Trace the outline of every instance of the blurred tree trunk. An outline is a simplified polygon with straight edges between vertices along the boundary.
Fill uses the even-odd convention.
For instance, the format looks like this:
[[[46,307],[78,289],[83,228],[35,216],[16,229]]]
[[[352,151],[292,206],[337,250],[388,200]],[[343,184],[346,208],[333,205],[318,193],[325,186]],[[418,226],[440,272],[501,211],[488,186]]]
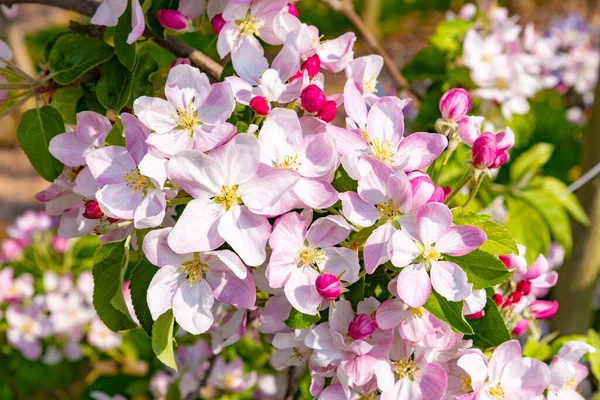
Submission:
[[[559,310],[553,321],[553,329],[558,331],[562,334],[584,334],[590,326],[592,318],[592,302],[600,269],[600,176],[596,176],[593,180],[582,187],[577,193],[579,200],[588,214],[591,223],[586,227],[578,223],[574,223],[574,246],[572,255],[566,260],[565,264],[559,272],[560,276],[556,290],[556,297],[559,302]],[[600,78],[595,91],[595,99],[592,111],[592,117],[584,140],[582,166],[582,170],[586,172],[600,162]]]
[[[365,23],[374,35],[379,39],[381,35],[381,31],[379,28],[381,8],[381,0],[365,0],[363,7],[362,18]]]

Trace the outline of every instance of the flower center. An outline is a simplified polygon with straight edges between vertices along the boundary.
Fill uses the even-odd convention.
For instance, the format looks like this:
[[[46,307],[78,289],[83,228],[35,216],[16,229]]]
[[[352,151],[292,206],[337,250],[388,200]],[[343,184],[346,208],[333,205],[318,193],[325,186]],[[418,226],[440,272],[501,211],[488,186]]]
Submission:
[[[466,376],[461,376],[461,388],[463,392],[468,393],[472,391],[472,381],[470,377]]]
[[[298,171],[302,163],[298,161],[299,156],[300,155],[296,154],[293,156],[287,155],[283,157],[283,160],[281,161],[278,159],[275,160],[274,167],[279,168],[285,168],[292,169]]]
[[[413,375],[419,370],[412,359],[408,360],[404,359],[406,360],[401,360],[396,362],[392,362],[393,369],[399,379],[407,377],[411,380],[415,380]]]
[[[504,400],[505,396],[505,394],[503,390],[500,385],[501,384],[498,384],[490,389],[489,392],[491,396],[499,400]]]
[[[394,220],[400,215],[399,211],[395,205],[392,199],[380,203],[376,206],[378,213],[378,219]]]
[[[190,136],[193,136],[193,131],[196,126],[200,125],[200,122],[197,117],[197,112],[191,107],[189,107],[188,110],[177,109],[177,117],[178,121],[177,124],[183,129],[187,131]]]
[[[380,139],[376,138],[371,141],[371,147],[375,158],[387,165],[391,164],[393,160],[393,151],[391,143],[387,140],[382,142]]]
[[[483,56],[482,54],[481,61],[485,63],[490,63],[492,59],[488,54],[484,54]]]
[[[231,374],[225,374],[223,378],[223,385],[227,388],[233,388],[234,383],[235,381],[235,377]]]
[[[204,279],[206,272],[208,268],[208,265],[204,263],[199,259],[198,255],[195,255],[193,260],[187,261],[182,264],[182,271],[184,272],[186,279],[189,283],[190,287],[192,286],[194,282],[200,282],[201,279]]]
[[[289,357],[289,359],[293,362],[294,359],[301,361],[303,360],[304,356],[300,351],[298,347],[293,347],[292,349],[294,354]]]
[[[227,185],[222,187],[221,192],[212,200],[217,204],[222,205],[227,212],[232,206],[241,204],[240,198],[237,193],[238,185],[233,185],[231,186]]]
[[[424,309],[423,307],[419,307],[415,308],[409,307],[409,311],[411,312],[413,316],[418,318],[422,318],[424,313]]]
[[[146,176],[142,175],[137,167],[121,177],[126,181],[127,186],[132,189],[132,192],[138,191],[142,191],[152,185],[150,181]]]
[[[437,260],[440,259],[440,253],[432,246],[427,245],[429,246],[425,246],[421,254],[422,258],[426,260],[427,261],[432,262]]]
[[[34,330],[34,326],[32,321],[30,320],[25,320],[21,325],[19,330],[20,330],[23,335],[30,335],[32,334]]]
[[[509,83],[506,79],[500,78],[496,78],[494,82],[494,85],[496,88],[504,90],[509,88]]]
[[[576,388],[577,386],[576,378],[574,375],[571,379],[564,383],[563,388],[565,390],[572,390]]]
[[[299,266],[307,265],[313,268],[318,267],[318,264],[323,262],[327,259],[324,251],[317,248],[311,247],[307,247],[299,252],[299,260],[300,258]]]
[[[375,76],[371,76],[371,77],[363,79],[363,85],[364,91],[374,93],[375,93],[379,91],[375,88],[378,82]]]
[[[240,32],[240,36],[245,37],[254,35],[259,33],[259,29],[263,27],[264,23],[253,17],[248,13],[245,19],[238,23],[239,30]]]

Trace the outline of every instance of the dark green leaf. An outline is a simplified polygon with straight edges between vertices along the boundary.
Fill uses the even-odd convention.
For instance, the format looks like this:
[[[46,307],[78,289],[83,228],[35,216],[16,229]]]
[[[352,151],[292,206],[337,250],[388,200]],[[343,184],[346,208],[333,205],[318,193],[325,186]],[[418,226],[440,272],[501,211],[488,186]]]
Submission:
[[[350,234],[349,239],[352,243],[353,242],[361,244],[367,243],[366,242],[372,233],[377,227],[376,223],[372,226],[363,228]]]
[[[64,88],[60,88],[55,92],[50,105],[59,111],[63,119],[65,124],[76,124],[77,103],[83,95],[83,91],[81,88],[71,87],[66,87]]]
[[[312,315],[304,314],[298,311],[292,307],[290,313],[288,317],[285,321],[285,324],[289,327],[293,329],[304,329],[309,327],[314,324],[320,320],[320,314]]]
[[[390,278],[386,273],[384,268],[379,267],[375,270],[373,274],[367,274],[365,277],[365,284],[364,297],[375,297],[378,301],[382,302],[391,298],[391,295],[388,289],[388,285]]]
[[[86,111],[93,111],[102,115],[106,115],[107,110],[100,104],[97,98],[96,90],[96,86],[83,86],[83,97],[79,101],[77,105],[77,112]]]
[[[121,146],[125,147],[126,144],[124,134],[124,128],[121,119],[117,118],[115,123],[107,136],[105,140],[105,146],[115,145],[116,146]]]
[[[94,254],[94,259],[93,274],[94,282],[93,305],[99,317],[109,329],[116,331],[127,329],[132,329],[137,326],[128,314],[123,297],[122,287],[124,276],[127,266],[127,256],[124,241],[108,243],[99,247]]]
[[[515,183],[519,182],[526,183],[546,164],[552,155],[554,149],[553,145],[546,143],[537,143],[523,153],[514,161],[510,167],[510,175],[511,181]]]
[[[178,400],[182,399],[182,398],[179,387],[180,380],[176,380],[176,381],[170,384],[165,400]]]
[[[115,49],[116,54],[120,62],[130,71],[134,70],[136,62],[136,43],[130,44],[126,43],[132,28],[131,1],[128,1],[127,9],[121,16],[116,27],[114,39]]]
[[[136,315],[141,325],[148,335],[152,335],[153,320],[147,303],[147,294],[148,288],[152,279],[158,270],[158,268],[152,264],[144,257],[132,272],[130,280],[130,287],[133,306]]]
[[[466,255],[455,257],[444,255],[444,258],[458,265],[464,270],[467,275],[469,282],[473,284],[473,289],[476,290],[492,287],[504,282],[510,278],[511,273],[499,259],[490,254],[480,250],[476,250]]]
[[[160,316],[154,323],[152,330],[152,347],[154,352],[158,359],[166,365],[177,371],[177,366],[174,357],[174,352],[173,348],[174,344],[173,336],[174,328],[174,318],[172,310],[170,309]]]
[[[443,80],[447,71],[447,66],[446,53],[438,49],[432,47],[419,51],[413,58],[402,70],[402,74],[410,81],[415,81],[427,79],[436,80]]]
[[[49,151],[49,143],[52,138],[60,134],[65,132],[64,122],[60,114],[55,108],[48,106],[43,106],[45,107],[32,109],[25,112],[17,129],[17,139],[21,147],[27,156],[30,162],[38,174],[47,181],[51,182],[59,176],[63,169],[62,163],[53,157]]]
[[[159,22],[158,23],[157,12],[161,10],[170,9],[176,10],[178,8],[179,0],[153,0],[149,10],[146,14],[146,24],[158,38],[164,39],[166,36],[165,30]]]
[[[75,81],[88,71],[110,59],[114,53],[114,49],[103,41],[95,39],[91,37],[86,37],[75,34],[71,34],[62,36],[58,39],[50,52],[49,59],[49,68],[55,82],[62,85],[67,85]]]
[[[119,111],[126,105],[131,95],[133,84],[133,73],[120,63],[118,57],[114,57],[104,65],[101,76],[96,87],[98,99],[102,106],[110,110]]]
[[[144,96],[154,97],[154,87],[150,77],[159,69],[158,64],[152,56],[153,55],[147,53],[140,56],[134,73],[132,94],[130,97],[128,104],[130,108],[133,108],[133,102],[138,98]]]
[[[485,350],[495,347],[511,339],[511,335],[498,308],[491,298],[488,298],[485,309],[485,314],[482,318],[468,320],[472,328],[473,328],[474,334],[464,338],[473,340],[473,346]]]
[[[365,277],[363,276],[357,281],[352,284],[347,288],[348,292],[344,293],[344,298],[349,301],[352,305],[353,308],[356,312],[358,304],[365,298]]]
[[[357,191],[357,182],[350,178],[344,169],[341,167],[336,171],[334,179],[332,182],[333,187],[339,192],[341,193],[349,191]]]
[[[463,306],[462,302],[450,302],[433,290],[423,307],[429,311],[429,312],[441,320],[447,322],[454,332],[466,334],[473,334],[473,330],[462,314],[462,310]]]

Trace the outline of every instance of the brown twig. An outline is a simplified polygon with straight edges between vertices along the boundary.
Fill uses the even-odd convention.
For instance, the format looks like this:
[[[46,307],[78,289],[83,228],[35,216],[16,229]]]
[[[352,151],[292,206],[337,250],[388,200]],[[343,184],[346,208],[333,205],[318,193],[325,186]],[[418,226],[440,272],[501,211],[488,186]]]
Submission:
[[[189,58],[193,65],[206,72],[209,76],[215,80],[220,80],[223,69],[221,65],[209,57],[178,39],[173,37],[162,39],[156,37],[148,28],[144,33],[144,36],[148,37],[178,57],[185,58]],[[77,12],[78,13],[90,17],[94,14],[100,3],[94,0],[0,0],[0,5],[27,4],[37,4],[51,6]]]
[[[398,87],[404,90],[412,99],[416,107],[420,102],[419,96],[411,90],[410,85],[406,78],[402,75],[390,56],[379,42],[373,33],[357,13],[355,10],[351,0],[321,0],[335,11],[344,14],[356,28],[372,49],[383,58],[384,64],[386,68],[396,83]]]
[[[288,379],[287,386],[284,398],[284,400],[293,400],[295,393],[297,389],[297,381],[295,378],[296,367],[291,365],[288,369]]]

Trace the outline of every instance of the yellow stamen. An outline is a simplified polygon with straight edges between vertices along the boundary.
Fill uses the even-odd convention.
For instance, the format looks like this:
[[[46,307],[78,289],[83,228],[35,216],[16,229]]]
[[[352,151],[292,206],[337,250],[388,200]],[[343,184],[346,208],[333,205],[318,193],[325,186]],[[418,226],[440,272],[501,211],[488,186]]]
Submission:
[[[365,92],[369,92],[374,93],[378,92],[376,86],[378,82],[375,76],[371,76],[371,77],[363,79],[363,87]]]
[[[299,156],[300,155],[296,154],[293,156],[287,155],[282,158],[284,159],[280,162],[278,158],[274,163],[274,167],[279,168],[285,168],[292,169],[298,171],[302,164],[302,163],[298,161]]]
[[[227,212],[232,206],[241,204],[241,200],[237,193],[238,185],[229,186],[227,185],[222,187],[221,192],[212,200],[217,204],[222,205]]]
[[[394,203],[392,199],[380,203],[376,206],[378,213],[378,219],[385,219],[390,221],[394,220],[398,217],[400,213]]]
[[[413,316],[418,318],[422,318],[424,313],[424,309],[423,307],[419,307],[415,308],[409,307],[409,311],[411,312]]]
[[[473,391],[472,386],[472,381],[470,377],[466,376],[461,376],[461,388],[463,392],[468,393]]]
[[[505,394],[503,390],[500,385],[501,384],[498,384],[490,389],[489,392],[491,396],[499,400],[504,400],[505,398]]]
[[[371,141],[371,146],[374,156],[379,160],[385,164],[388,165],[392,164],[393,158],[393,154],[392,144],[387,140],[382,142],[380,139],[376,138]]]
[[[177,109],[177,117],[178,121],[177,124],[183,129],[187,131],[190,136],[193,136],[195,127],[201,124],[197,117],[197,112],[191,108],[187,110]]]
[[[263,27],[264,23],[253,17],[248,13],[245,19],[239,22],[238,25],[240,32],[240,36],[245,37],[254,35],[259,33],[259,29]]]
[[[410,359],[405,359],[396,362],[392,361],[393,369],[399,380],[407,376],[410,380],[414,380],[414,375],[418,370],[414,362],[414,360]]]
[[[198,256],[199,255],[195,255],[193,260],[182,263],[182,269],[185,275],[186,279],[189,283],[190,287],[192,286],[194,282],[199,282],[200,280],[205,278],[205,275],[208,268],[208,265],[202,262]]]
[[[507,89],[510,87],[509,83],[506,79],[500,78],[496,78],[494,82],[494,86],[499,89]]]
[[[151,182],[146,176],[142,175],[137,167],[135,169],[131,170],[121,177],[126,181],[127,186],[132,189],[132,192],[138,191],[142,191],[147,188],[152,186]]]
[[[317,268],[319,264],[326,260],[326,256],[324,251],[317,248],[311,247],[307,247],[300,251],[299,256],[299,266],[306,265],[311,266],[309,267]]]
[[[425,246],[421,254],[422,258],[426,260],[427,261],[431,262],[439,260],[441,256],[440,254],[434,247],[430,246]]]

